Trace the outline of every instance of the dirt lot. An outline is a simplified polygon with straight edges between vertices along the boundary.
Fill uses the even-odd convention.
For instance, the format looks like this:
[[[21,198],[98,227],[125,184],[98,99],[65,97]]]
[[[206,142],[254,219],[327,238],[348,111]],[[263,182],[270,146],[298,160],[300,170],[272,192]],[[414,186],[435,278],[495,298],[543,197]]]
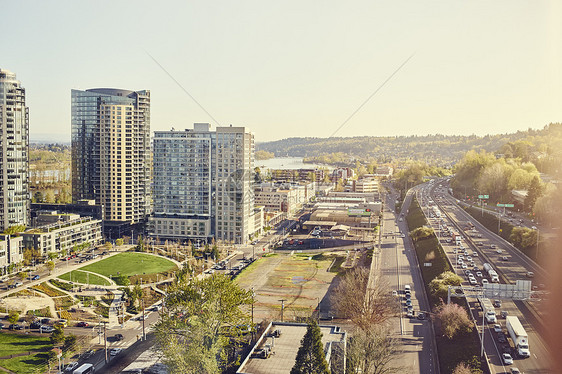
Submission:
[[[294,320],[298,316],[304,317],[310,315],[316,308],[319,301],[323,299],[333,279],[336,274],[327,271],[334,258],[325,258],[318,260],[311,259],[309,255],[294,255],[276,254],[269,257],[264,257],[257,261],[240,274],[236,280],[239,285],[246,289],[254,289],[257,301],[254,307],[254,314],[256,322],[262,319],[280,319],[281,305],[281,300],[285,300],[284,321]]]

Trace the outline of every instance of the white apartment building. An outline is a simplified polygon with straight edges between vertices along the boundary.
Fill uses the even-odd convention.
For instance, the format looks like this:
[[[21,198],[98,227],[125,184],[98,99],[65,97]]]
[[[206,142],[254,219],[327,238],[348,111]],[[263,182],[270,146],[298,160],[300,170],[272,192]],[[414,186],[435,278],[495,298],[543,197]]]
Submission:
[[[0,275],[4,275],[8,273],[8,269],[10,265],[19,263],[23,261],[23,252],[24,248],[23,243],[23,238],[19,236],[0,235]]]

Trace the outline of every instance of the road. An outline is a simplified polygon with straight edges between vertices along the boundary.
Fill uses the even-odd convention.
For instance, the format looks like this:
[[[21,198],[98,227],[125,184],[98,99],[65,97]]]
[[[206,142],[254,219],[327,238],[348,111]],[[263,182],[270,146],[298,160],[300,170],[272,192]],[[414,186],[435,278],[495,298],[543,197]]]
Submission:
[[[391,289],[397,290],[403,312],[393,325],[395,334],[400,338],[403,350],[399,360],[407,373],[439,373],[436,349],[432,326],[430,320],[421,320],[406,317],[406,308],[404,294],[404,287],[407,283],[412,289],[412,304],[415,316],[420,311],[428,311],[429,307],[413,246],[408,235],[408,229],[405,219],[396,218],[394,201],[397,197],[392,193],[386,196],[386,207],[383,212],[382,241],[378,261],[380,274],[388,280]],[[412,192],[406,198],[401,210],[405,215],[412,199]]]
[[[501,283],[508,283],[513,284],[517,279],[530,280],[526,275],[530,270],[535,273],[534,284],[546,283],[548,275],[544,270],[503,239],[488,230],[480,224],[471,216],[458,206],[456,199],[448,194],[448,186],[444,180],[439,180],[432,186],[426,185],[421,187],[418,198],[429,220],[440,239],[442,245],[454,269],[464,280],[463,286],[470,287],[465,271],[469,271],[476,274],[477,285],[481,285],[483,279],[487,279],[487,275],[483,268],[483,262],[491,263],[500,276]],[[531,358],[527,359],[516,358],[513,366],[516,366],[525,373],[547,373],[552,366],[549,351],[539,333],[541,326],[539,322],[541,316],[535,311],[541,311],[541,301],[521,301],[503,300],[501,310],[519,317],[529,337]],[[498,334],[494,332],[491,326],[484,324],[484,348],[490,364],[492,373],[501,373],[509,371],[509,366],[504,366],[501,357],[503,350],[507,348],[505,344],[500,344],[497,339]],[[460,252],[447,234],[448,227],[461,234],[468,253],[472,258],[475,264],[463,269],[458,259]],[[482,318],[480,304],[473,298],[468,298],[472,313],[481,329],[482,325]],[[431,213],[431,205],[436,206],[444,213],[446,217],[437,217]],[[468,221],[474,225],[474,229],[469,231],[463,229],[468,227]],[[501,318],[497,321],[501,324],[505,333],[505,320]],[[476,271],[482,272],[480,277]]]

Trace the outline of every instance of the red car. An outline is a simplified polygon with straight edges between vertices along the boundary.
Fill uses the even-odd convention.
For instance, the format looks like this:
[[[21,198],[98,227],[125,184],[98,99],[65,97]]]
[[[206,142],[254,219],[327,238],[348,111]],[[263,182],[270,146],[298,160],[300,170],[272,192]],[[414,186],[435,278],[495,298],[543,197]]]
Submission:
[[[86,322],[78,322],[76,326],[79,327],[87,327],[90,325]]]

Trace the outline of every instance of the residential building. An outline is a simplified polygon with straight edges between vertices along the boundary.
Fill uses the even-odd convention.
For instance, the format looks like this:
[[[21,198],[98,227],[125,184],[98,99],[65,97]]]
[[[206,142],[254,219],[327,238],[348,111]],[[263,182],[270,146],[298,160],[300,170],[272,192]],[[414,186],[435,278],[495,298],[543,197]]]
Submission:
[[[374,178],[363,178],[356,181],[354,181],[354,192],[363,193],[378,193],[378,189],[379,185],[378,180]]]
[[[25,248],[33,248],[39,250],[41,255],[46,257],[49,252],[59,253],[64,250],[70,251],[77,245],[88,243],[92,246],[97,246],[103,242],[102,233],[102,221],[94,219],[90,217],[83,217],[73,214],[60,214],[56,212],[46,212],[38,217],[42,222],[49,221],[54,223],[28,230],[21,234],[23,238],[23,244]]]
[[[217,127],[215,132],[210,130],[210,125],[206,123],[195,123],[194,128],[183,131],[156,131],[154,135],[154,213],[150,220],[150,236],[183,240],[201,239],[206,240],[214,239],[242,243],[246,242],[253,233],[260,230],[259,224],[263,218],[253,216],[264,212],[254,209],[253,175],[254,161],[254,137],[243,127]]]
[[[272,183],[263,183],[255,186],[255,205],[264,206],[267,211],[276,211],[287,212],[291,214],[297,211],[315,195],[315,183],[298,184],[282,183],[278,184]]]
[[[7,275],[10,265],[19,263],[23,261],[23,251],[24,249],[22,236],[0,235],[0,275]]]
[[[125,224],[132,225],[143,223],[152,210],[150,135],[150,92],[106,88],[71,91],[72,154],[72,195],[74,203],[86,199],[92,199],[103,206],[104,226],[108,227]]]
[[[29,226],[30,214],[29,171],[29,110],[26,106],[26,93],[20,82],[16,79],[16,75],[8,70],[0,69],[0,197],[0,232],[11,226],[20,225]]]

